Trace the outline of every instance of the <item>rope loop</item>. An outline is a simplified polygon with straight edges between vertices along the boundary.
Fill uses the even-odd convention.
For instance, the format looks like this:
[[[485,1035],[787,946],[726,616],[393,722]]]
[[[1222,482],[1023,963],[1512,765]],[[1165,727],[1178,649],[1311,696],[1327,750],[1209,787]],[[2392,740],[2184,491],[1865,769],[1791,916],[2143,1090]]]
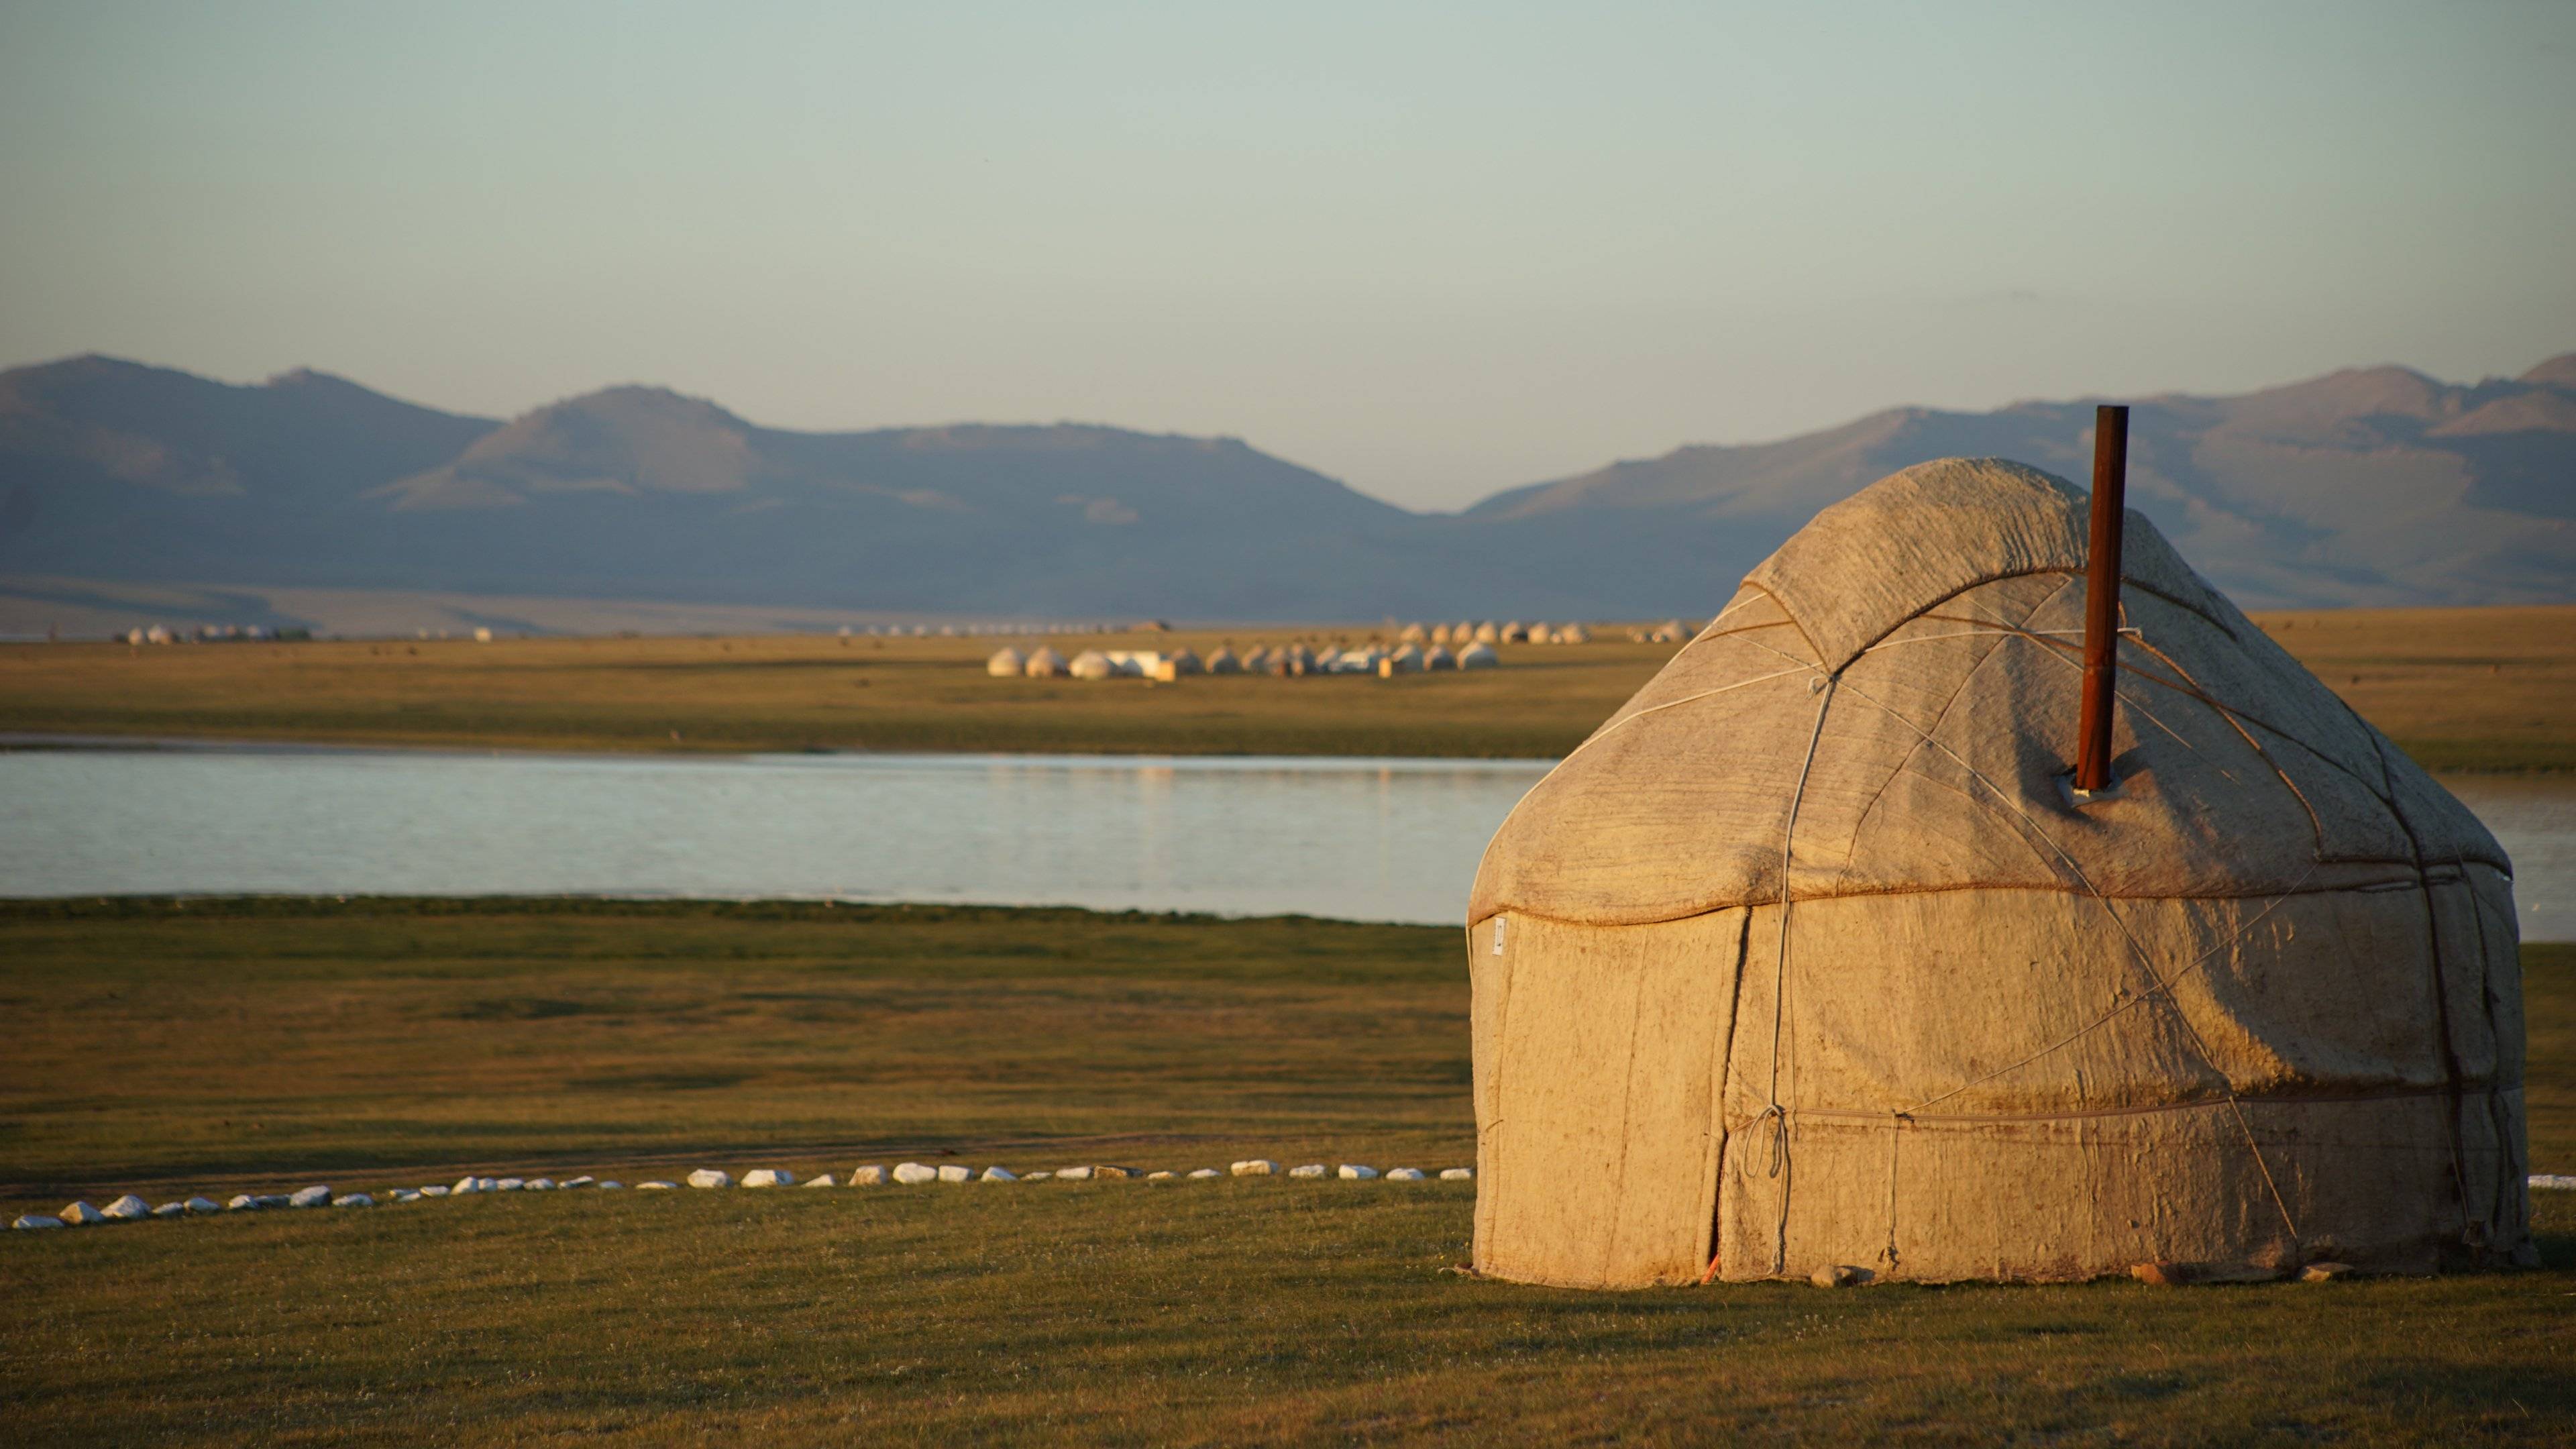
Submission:
[[[1785,1107],[1776,1101],[1767,1106],[1751,1126],[1758,1128],[1766,1119],[1771,1123],[1767,1177],[1773,1179],[1780,1177],[1786,1162],[1788,1145]]]

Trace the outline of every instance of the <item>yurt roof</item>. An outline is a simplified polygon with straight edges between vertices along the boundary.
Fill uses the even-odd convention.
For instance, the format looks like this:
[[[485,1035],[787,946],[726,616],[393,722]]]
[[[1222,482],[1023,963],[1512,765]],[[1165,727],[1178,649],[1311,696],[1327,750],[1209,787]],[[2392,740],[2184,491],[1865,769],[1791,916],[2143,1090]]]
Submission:
[[[2422,882],[2421,870],[2510,863],[2480,822],[2188,567],[2142,515],[2126,515],[2116,789],[2079,803],[2063,784],[2075,744],[2088,500],[2073,484],[2014,462],[1949,459],[1908,468],[1825,510],[1751,573],[1727,609],[1519,803],[1488,849],[1471,899],[1471,922],[1505,911],[1604,925],[1667,921],[1783,898],[1963,889],[2017,889],[2101,896],[2262,895]]]

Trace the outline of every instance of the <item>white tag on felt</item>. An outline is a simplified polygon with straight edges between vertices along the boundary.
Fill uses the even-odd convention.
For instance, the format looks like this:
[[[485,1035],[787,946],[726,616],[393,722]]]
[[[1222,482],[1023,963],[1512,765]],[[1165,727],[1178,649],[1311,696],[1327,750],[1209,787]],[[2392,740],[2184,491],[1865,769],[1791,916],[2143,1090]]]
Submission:
[[[1492,955],[1499,956],[1504,955],[1505,922],[1506,918],[1498,915],[1493,921]]]

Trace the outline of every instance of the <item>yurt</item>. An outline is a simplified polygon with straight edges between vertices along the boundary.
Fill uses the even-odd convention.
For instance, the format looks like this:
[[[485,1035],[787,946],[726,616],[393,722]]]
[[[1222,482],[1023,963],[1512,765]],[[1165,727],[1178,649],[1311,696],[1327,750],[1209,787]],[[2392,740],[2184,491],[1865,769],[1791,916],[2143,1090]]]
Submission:
[[[1457,659],[1447,647],[1440,645],[1434,645],[1423,655],[1423,668],[1427,671],[1451,670],[1457,667]]]
[[[1502,641],[1502,632],[1500,628],[1488,620],[1477,625],[1472,636],[1475,642],[1491,645]]]
[[[1088,680],[1108,679],[1115,676],[1119,671],[1108,655],[1096,650],[1085,650],[1076,656],[1066,670],[1072,677]]]
[[[1027,657],[1024,669],[1026,676],[1034,678],[1061,677],[1069,672],[1064,658],[1050,647],[1041,646]]]
[[[1460,651],[1457,656],[1456,667],[1461,670],[1477,670],[1497,667],[1500,661],[1498,651],[1489,643],[1479,641]]]
[[[1407,643],[1378,660],[1378,672],[1385,674],[1421,672],[1424,667],[1422,651],[1413,644]]]
[[[1174,651],[1164,658],[1173,676],[1187,676],[1198,675],[1208,672],[1204,663],[1194,650],[1185,646]]]
[[[1244,664],[1227,645],[1220,645],[1205,660],[1205,672],[1211,675],[1230,675],[1244,672]]]
[[[1005,647],[988,658],[987,667],[988,674],[997,677],[1022,677],[1026,670],[1026,660],[1016,648]]]
[[[1749,575],[1723,613],[1519,803],[1484,855],[1468,913],[1479,1178],[1473,1255],[1485,1274],[1589,1288],[1849,1273],[1885,1280],[2075,1280],[2136,1270],[2228,1280],[2282,1274],[2324,1259],[2395,1273],[2530,1262],[2520,984],[2509,860],[2477,819],[2204,581],[2134,512],[2100,589],[2119,609],[2103,788],[2074,789],[2088,569],[2088,499],[2068,482],[2008,461],[1951,459],[1907,469],[1824,511]]]

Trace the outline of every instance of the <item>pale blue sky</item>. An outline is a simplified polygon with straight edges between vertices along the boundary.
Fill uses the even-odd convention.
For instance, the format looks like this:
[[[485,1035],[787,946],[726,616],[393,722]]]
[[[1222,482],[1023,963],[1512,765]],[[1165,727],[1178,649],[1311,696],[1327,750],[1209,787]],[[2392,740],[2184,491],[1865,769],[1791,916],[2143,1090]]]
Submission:
[[[2576,348],[2576,4],[1851,6],[397,5],[84,4],[0,6],[0,365],[97,350],[243,380],[309,364],[436,406],[503,414],[617,381],[661,382],[784,427],[1073,419],[1241,437],[1403,504],[1433,507],[1683,442],[1773,439],[1902,402],[1983,408],[2017,398],[2239,389],[2384,360],[2466,380]]]

